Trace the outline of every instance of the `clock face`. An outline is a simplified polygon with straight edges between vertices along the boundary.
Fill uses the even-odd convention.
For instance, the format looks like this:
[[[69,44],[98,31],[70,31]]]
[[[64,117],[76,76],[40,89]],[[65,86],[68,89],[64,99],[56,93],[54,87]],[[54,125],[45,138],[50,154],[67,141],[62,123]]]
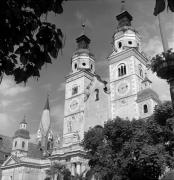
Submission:
[[[71,110],[69,111],[74,111],[78,109],[79,105],[79,101],[77,99],[73,99],[70,103],[69,109]]]
[[[117,87],[116,91],[118,95],[122,96],[127,94],[129,91],[130,86],[128,82],[126,81],[122,82],[120,82]]]

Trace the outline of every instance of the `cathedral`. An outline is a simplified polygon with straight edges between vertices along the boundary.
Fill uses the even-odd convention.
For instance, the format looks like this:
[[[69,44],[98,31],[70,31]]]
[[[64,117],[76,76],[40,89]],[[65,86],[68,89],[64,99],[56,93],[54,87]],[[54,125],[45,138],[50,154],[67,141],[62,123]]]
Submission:
[[[107,57],[109,72],[108,82],[104,81],[95,71],[95,57],[90,50],[90,40],[85,33],[76,39],[77,46],[75,51],[72,56],[70,73],[66,76],[65,91],[63,135],[63,137],[55,138],[50,128],[51,124],[49,98],[47,97],[46,103],[42,113],[42,117],[40,123],[37,133],[37,144],[30,143],[30,134],[27,128],[27,123],[25,117],[20,123],[19,128],[15,133],[13,139],[11,139],[11,151],[8,157],[3,163],[1,167],[2,173],[2,180],[43,180],[47,178],[46,169],[49,169],[53,162],[57,162],[65,165],[70,170],[72,175],[80,174],[89,168],[88,161],[85,157],[85,152],[80,144],[84,137],[84,133],[91,127],[98,125],[103,125],[109,119],[113,119],[118,116],[125,119],[144,119],[152,115],[154,107],[160,103],[157,93],[152,90],[151,85],[151,81],[148,77],[146,66],[149,60],[142,51],[141,39],[139,33],[131,25],[133,18],[129,12],[123,9],[116,17],[118,23],[112,38],[113,38],[111,54]]]

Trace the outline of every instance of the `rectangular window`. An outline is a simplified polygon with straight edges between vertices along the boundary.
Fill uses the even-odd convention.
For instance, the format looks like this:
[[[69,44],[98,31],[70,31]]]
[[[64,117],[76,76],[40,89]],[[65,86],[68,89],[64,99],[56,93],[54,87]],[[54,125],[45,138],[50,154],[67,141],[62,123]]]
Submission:
[[[74,95],[78,93],[78,86],[76,86],[72,88],[72,95]]]

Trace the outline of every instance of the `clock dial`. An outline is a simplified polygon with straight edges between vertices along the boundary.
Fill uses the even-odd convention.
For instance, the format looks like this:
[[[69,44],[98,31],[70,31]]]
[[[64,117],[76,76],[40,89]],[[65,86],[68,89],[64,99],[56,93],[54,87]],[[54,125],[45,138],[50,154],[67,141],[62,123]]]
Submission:
[[[123,96],[121,95],[126,95],[128,93],[129,89],[129,84],[126,80],[125,82],[122,82],[118,84],[117,88],[116,92],[117,90],[117,94]]]
[[[70,103],[69,109],[71,110],[69,111],[74,111],[78,109],[79,105],[79,101],[77,99],[73,99]]]

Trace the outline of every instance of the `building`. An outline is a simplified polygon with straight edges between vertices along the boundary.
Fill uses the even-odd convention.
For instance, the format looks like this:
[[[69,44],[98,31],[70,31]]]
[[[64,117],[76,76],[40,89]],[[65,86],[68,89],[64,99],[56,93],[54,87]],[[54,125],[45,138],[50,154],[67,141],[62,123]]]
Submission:
[[[20,123],[20,127],[15,133],[13,139],[11,155],[6,160],[1,167],[2,171],[2,180],[26,180],[30,179],[41,180],[46,178],[45,170],[51,166],[52,162],[57,162],[65,164],[71,171],[72,175],[77,173],[79,174],[88,168],[88,161],[85,157],[85,153],[80,144],[86,131],[91,127],[98,125],[102,125],[109,119],[113,119],[118,116],[129,120],[149,117],[153,112],[154,106],[160,103],[158,95],[151,88],[151,82],[147,75],[146,67],[148,60],[142,51],[141,46],[141,39],[139,33],[131,25],[133,18],[130,13],[124,10],[117,16],[118,25],[113,37],[113,47],[112,51],[107,59],[109,63],[109,82],[103,81],[101,77],[95,72],[95,58],[90,49],[90,40],[84,33],[76,39],[77,48],[72,57],[71,66],[71,72],[66,76],[65,95],[64,116],[63,137],[56,140],[53,138],[53,134],[50,129],[51,121],[49,111],[50,110],[48,97],[43,113],[37,134],[38,141],[38,145],[31,144],[29,140],[30,138],[25,119]]]

